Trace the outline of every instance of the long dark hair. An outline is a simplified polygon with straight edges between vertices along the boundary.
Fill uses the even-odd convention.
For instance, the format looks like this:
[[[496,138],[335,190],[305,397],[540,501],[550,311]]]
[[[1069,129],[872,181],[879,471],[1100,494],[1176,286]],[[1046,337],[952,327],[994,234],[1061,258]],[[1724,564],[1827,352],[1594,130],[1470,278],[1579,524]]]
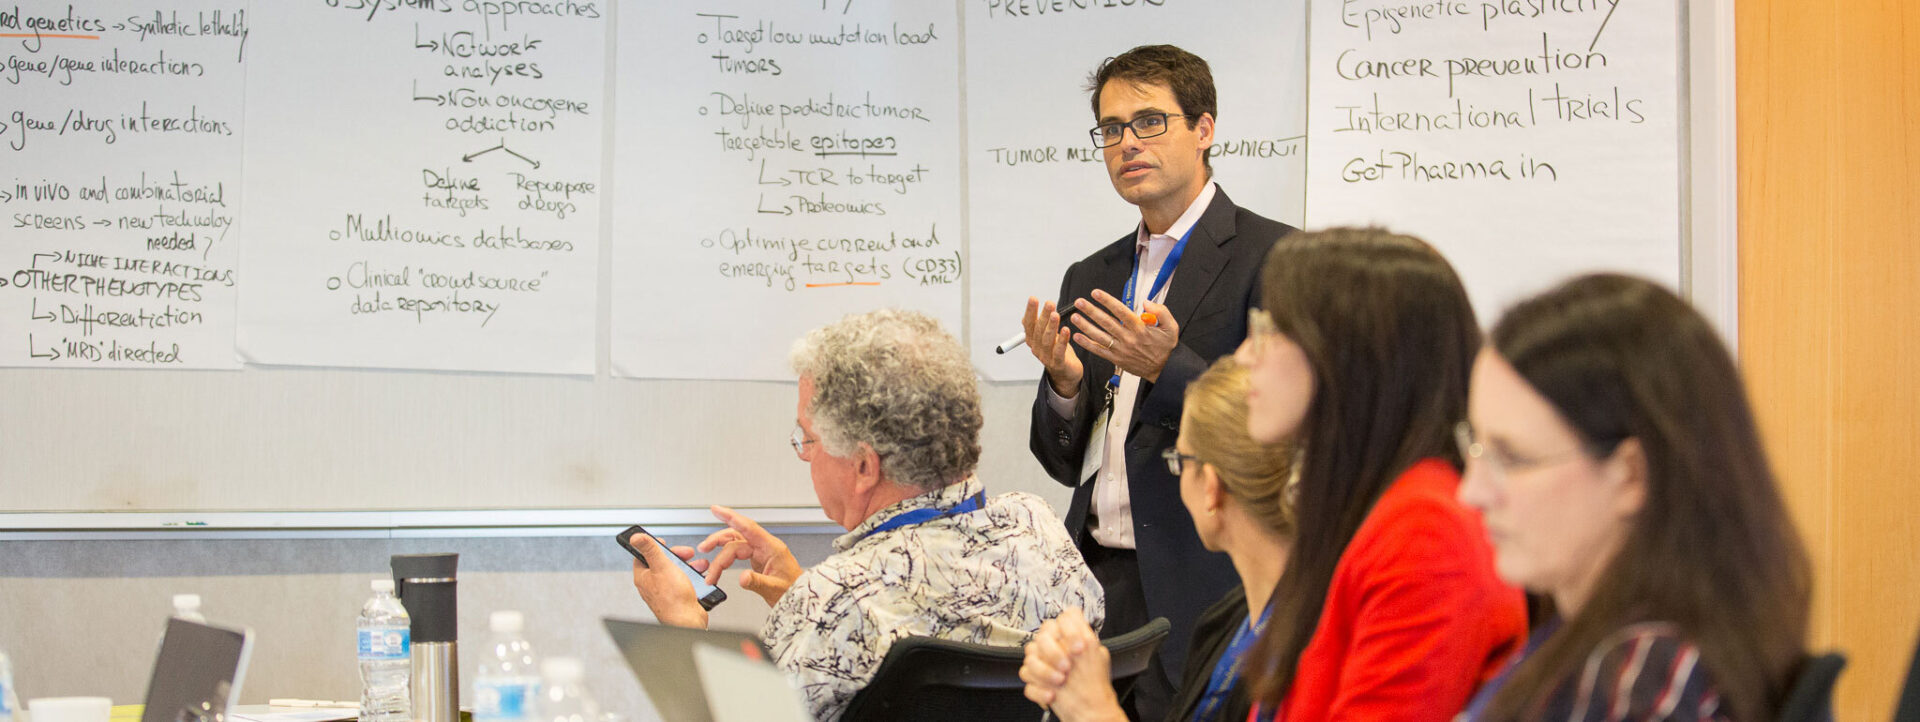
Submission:
[[[1627,437],[1638,440],[1646,460],[1645,501],[1581,609],[1516,670],[1490,704],[1484,720],[1530,719],[1606,638],[1624,626],[1643,621],[1672,622],[1697,646],[1732,719],[1772,719],[1803,653],[1811,582],[1809,560],[1778,492],[1736,366],[1710,325],[1687,303],[1654,283],[1628,276],[1603,274],[1580,277],[1513,307],[1492,330],[1492,346],[1584,439],[1591,455],[1603,457]]]
[[[1247,674],[1255,700],[1276,707],[1292,684],[1300,655],[1315,631],[1339,559],[1376,501],[1400,474],[1424,458],[1440,457],[1460,466],[1450,427],[1465,414],[1469,370],[1481,338],[1468,297],[1453,269],[1437,251],[1419,239],[1375,229],[1344,228],[1290,235],[1272,248],[1263,267],[1263,302],[1278,330],[1302,349],[1314,374],[1315,390],[1296,442],[1302,456],[1295,511],[1298,534],[1273,598],[1273,619],[1247,657]]]

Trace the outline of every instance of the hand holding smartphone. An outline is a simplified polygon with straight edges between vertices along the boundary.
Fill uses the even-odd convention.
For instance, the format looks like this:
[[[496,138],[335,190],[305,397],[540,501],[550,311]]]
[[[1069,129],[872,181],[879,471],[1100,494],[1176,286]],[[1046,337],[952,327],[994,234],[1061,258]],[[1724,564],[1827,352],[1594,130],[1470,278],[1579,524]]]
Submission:
[[[651,567],[641,552],[631,545],[630,538],[636,534],[647,534],[691,583],[696,597],[704,610],[710,610],[727,599],[726,593],[715,586],[707,583],[703,575],[692,568],[688,562],[672,552],[671,548],[640,525],[633,525],[616,535],[617,543],[635,557],[643,567]]]

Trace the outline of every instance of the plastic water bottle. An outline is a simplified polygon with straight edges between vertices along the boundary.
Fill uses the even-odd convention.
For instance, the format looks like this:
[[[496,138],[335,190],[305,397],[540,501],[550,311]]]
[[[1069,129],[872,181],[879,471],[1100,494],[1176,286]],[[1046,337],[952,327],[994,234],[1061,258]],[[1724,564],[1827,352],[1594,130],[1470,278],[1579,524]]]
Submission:
[[[476,722],[534,722],[541,683],[533,650],[523,635],[524,619],[519,611],[495,611],[489,619],[492,634],[486,647],[480,654],[481,662],[474,683],[475,702],[473,716]]]
[[[200,610],[202,602],[201,597],[196,594],[177,594],[172,597],[174,612],[173,617],[184,620],[204,624],[208,622]]]
[[[538,722],[600,722],[602,718],[600,709],[584,687],[584,665],[579,659],[570,657],[556,657],[544,661],[541,665],[544,686],[540,694],[540,703],[538,707]]]
[[[408,722],[411,718],[410,689],[410,617],[393,592],[395,583],[390,579],[375,579],[370,583],[373,595],[363,606],[358,619],[358,657],[362,687],[359,719],[363,722]]]
[[[19,708],[19,704],[13,682],[12,669],[10,659],[4,652],[0,650],[0,722],[11,722],[15,717],[15,711]]]

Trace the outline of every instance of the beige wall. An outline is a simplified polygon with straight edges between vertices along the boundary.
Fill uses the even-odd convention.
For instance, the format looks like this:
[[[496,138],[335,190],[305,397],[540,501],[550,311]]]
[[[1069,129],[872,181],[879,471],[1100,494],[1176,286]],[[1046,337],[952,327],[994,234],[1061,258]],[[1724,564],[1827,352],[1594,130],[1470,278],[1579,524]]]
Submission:
[[[1898,0],[1741,0],[1735,8],[1738,80],[1740,345],[1742,359],[1767,442],[1817,566],[1814,645],[1840,648],[1852,658],[1840,686],[1837,709],[1841,719],[1886,719],[1891,711],[1920,627],[1920,485],[1912,475],[1920,460],[1920,208],[1913,175],[1920,174],[1920,4]]]

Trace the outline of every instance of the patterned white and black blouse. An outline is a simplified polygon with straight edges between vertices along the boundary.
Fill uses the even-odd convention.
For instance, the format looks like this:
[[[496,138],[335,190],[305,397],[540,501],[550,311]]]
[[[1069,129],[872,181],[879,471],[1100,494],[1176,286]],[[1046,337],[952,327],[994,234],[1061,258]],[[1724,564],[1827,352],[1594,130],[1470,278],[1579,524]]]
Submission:
[[[977,510],[875,531],[889,520],[918,509],[953,510],[984,490],[978,478],[971,479],[900,502],[877,513],[833,543],[837,552],[801,575],[771,611],[761,633],[778,663],[802,690],[816,719],[837,720],[854,695],[866,685],[896,638],[918,635],[994,645],[1023,645],[1042,622],[1070,607],[1082,608],[1097,630],[1104,617],[1103,592],[1051,507],[1037,495],[1015,491],[989,499]]]

